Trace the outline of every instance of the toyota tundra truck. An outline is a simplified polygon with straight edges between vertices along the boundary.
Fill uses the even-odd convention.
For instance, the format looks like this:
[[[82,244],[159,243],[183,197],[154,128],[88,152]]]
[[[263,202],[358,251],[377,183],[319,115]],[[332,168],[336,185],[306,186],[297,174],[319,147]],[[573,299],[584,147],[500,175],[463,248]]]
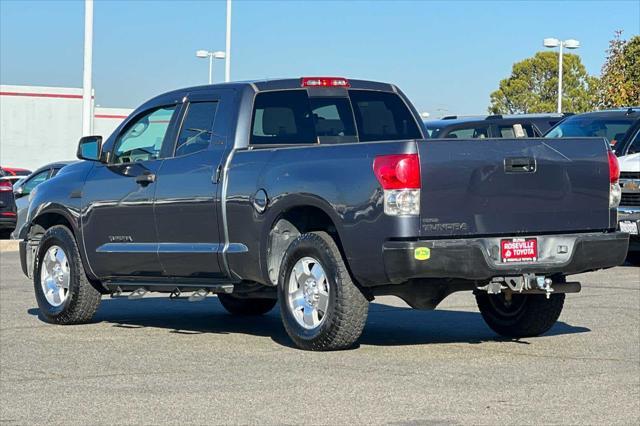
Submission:
[[[105,140],[93,135],[80,139],[77,155],[83,161],[70,165],[32,191],[28,217],[20,231],[22,271],[32,279],[42,319],[61,325],[90,322],[104,295],[139,299],[149,292],[162,292],[196,301],[215,293],[225,310],[235,315],[258,315],[268,312],[278,303],[285,330],[298,347],[309,350],[335,350],[352,347],[364,329],[369,302],[382,295],[396,295],[415,309],[433,309],[452,292],[473,291],[483,319],[498,334],[511,337],[536,336],[550,329],[561,313],[566,293],[579,292],[581,285],[566,276],[621,265],[627,252],[628,234],[616,231],[616,209],[620,200],[618,163],[604,138],[528,139],[429,139],[414,107],[394,84],[329,77],[302,78],[221,84],[181,89],[161,95],[140,106]]]

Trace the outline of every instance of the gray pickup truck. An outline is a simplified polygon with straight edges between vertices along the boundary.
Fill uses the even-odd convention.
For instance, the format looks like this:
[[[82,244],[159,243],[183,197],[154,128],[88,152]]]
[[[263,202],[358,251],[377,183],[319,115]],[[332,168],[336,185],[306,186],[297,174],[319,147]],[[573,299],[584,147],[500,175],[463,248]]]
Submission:
[[[231,314],[256,315],[268,312],[278,301],[286,332],[300,348],[315,350],[343,349],[354,344],[364,328],[369,302],[379,295],[396,295],[417,309],[433,309],[448,295],[459,290],[474,292],[483,318],[496,333],[508,336],[532,336],[546,332],[560,316],[566,293],[580,291],[580,282],[568,282],[565,276],[622,264],[627,251],[628,234],[616,232],[616,209],[620,196],[617,161],[603,138],[443,140],[427,139],[418,114],[400,90],[392,84],[327,77],[315,77],[192,87],[160,95],[135,110],[105,142],[98,136],[81,138],[77,162],[33,190],[27,221],[20,231],[23,272],[32,278],[42,318],[56,324],[90,322],[104,294],[136,299],[153,290],[198,301],[213,293]]]

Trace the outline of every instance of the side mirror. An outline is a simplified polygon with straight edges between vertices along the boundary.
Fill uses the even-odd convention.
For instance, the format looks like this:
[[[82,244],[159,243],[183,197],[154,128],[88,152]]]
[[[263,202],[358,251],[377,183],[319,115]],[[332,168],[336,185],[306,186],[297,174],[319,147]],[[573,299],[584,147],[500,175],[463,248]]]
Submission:
[[[102,136],[85,136],[80,139],[78,146],[77,154],[77,158],[84,160],[93,161],[100,161],[102,152]]]
[[[14,189],[14,198],[17,199],[22,197],[23,196],[28,195],[28,193],[25,193],[24,188],[23,186],[19,186],[18,188]]]

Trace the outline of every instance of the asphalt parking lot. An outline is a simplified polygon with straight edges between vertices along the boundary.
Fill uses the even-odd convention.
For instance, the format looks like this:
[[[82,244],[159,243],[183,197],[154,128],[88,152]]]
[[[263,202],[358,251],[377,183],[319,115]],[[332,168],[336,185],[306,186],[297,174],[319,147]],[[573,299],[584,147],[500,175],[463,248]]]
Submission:
[[[40,321],[30,282],[20,273],[17,251],[0,251],[0,422],[4,424],[149,424],[168,423],[197,424],[212,423],[309,424],[384,423],[407,424],[439,423],[506,424],[560,423],[571,424],[639,424],[640,415],[640,268],[627,266],[574,277],[583,282],[583,293],[568,296],[560,321],[546,336],[515,341],[501,340],[482,322],[471,294],[454,294],[434,312],[413,311],[394,298],[385,298],[372,304],[366,329],[356,349],[333,353],[308,353],[293,348],[282,327],[277,310],[261,318],[238,318],[227,315],[214,296],[198,304],[150,296],[138,301],[104,298],[94,324],[78,326],[53,326]]]

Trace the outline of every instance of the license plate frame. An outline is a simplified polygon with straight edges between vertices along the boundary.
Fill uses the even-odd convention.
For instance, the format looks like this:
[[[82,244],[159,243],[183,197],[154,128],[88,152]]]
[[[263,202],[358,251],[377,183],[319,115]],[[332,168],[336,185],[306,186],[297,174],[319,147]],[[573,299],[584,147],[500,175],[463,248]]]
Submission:
[[[619,225],[620,229],[621,232],[625,232],[630,234],[631,235],[637,235],[639,234],[638,223],[637,221],[620,221]]]
[[[537,238],[533,237],[534,238],[516,238],[500,239],[500,256],[503,263],[517,263],[538,262],[538,243]]]

